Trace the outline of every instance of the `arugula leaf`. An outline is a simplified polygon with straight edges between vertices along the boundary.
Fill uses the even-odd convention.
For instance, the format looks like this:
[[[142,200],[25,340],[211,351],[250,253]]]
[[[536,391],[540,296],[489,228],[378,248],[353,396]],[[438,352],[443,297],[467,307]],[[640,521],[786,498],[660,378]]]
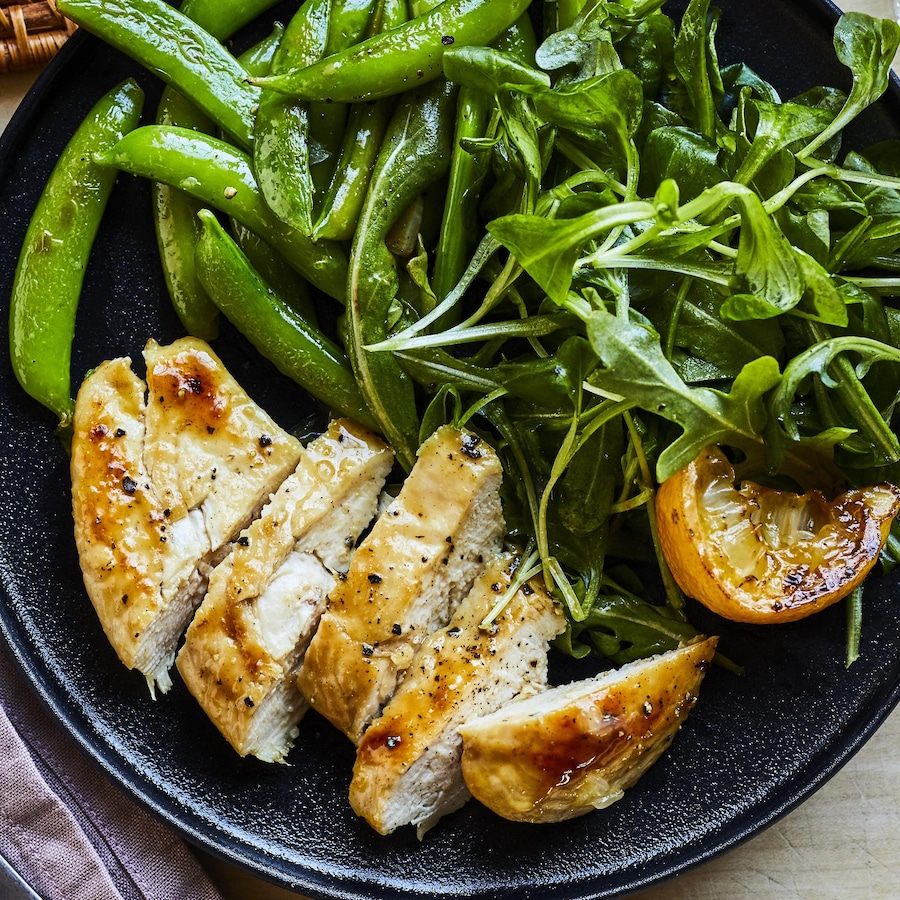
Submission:
[[[750,446],[760,443],[767,423],[766,395],[782,381],[778,365],[772,357],[764,356],[744,366],[727,394],[711,388],[689,386],[684,383],[662,352],[658,336],[647,324],[622,319],[598,308],[587,320],[588,338],[604,365],[593,371],[589,379],[591,384],[635,402],[642,408],[676,423],[683,429],[683,434],[660,454],[656,468],[657,479],[661,482],[685,466],[710,444],[723,442],[739,446]]]
[[[621,588],[618,593],[609,589],[598,596],[586,618],[580,622],[571,623],[564,634],[556,640],[555,646],[576,658],[584,658],[593,649],[614,662],[620,664],[672,649],[696,636],[697,632],[694,627],[676,616],[668,606],[657,606]]]
[[[686,10],[675,42],[674,53],[675,66],[683,84],[691,109],[693,123],[699,133],[713,140],[719,129],[720,121],[717,114],[718,105],[717,98],[725,96],[714,52],[714,34],[718,12],[710,13],[710,0],[691,0]]]
[[[751,292],[773,310],[783,312],[791,309],[800,301],[805,289],[803,273],[795,252],[774,221],[765,210],[760,199],[750,191],[737,193],[736,197],[742,208],[742,221],[736,263],[736,272],[745,276]]]
[[[862,111],[882,95],[887,88],[893,59],[900,45],[900,25],[892,20],[878,19],[858,12],[850,12],[841,16],[834,30],[834,45],[838,59],[851,70],[853,81],[851,91],[844,106],[829,126],[797,153],[799,160],[812,155],[838,133]]]

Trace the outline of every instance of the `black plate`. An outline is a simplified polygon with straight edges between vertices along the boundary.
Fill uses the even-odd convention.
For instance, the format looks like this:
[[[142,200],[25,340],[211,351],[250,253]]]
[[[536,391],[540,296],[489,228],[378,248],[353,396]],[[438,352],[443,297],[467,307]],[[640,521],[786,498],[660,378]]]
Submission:
[[[834,608],[806,622],[774,629],[729,625],[697,612],[697,625],[722,636],[721,649],[747,667],[742,679],[716,669],[707,676],[700,703],[671,750],[622,801],[607,810],[558,826],[522,826],[501,821],[474,802],[442,822],[420,844],[409,830],[383,838],[354,816],[346,800],[354,753],[349,743],[314,713],[306,717],[288,767],[239,759],[216,733],[178,680],[170,694],[152,703],[142,677],[122,669],[106,642],[83,590],[71,532],[66,456],[52,434],[53,420],[17,388],[3,340],[0,367],[0,627],[17,661],[56,716],[109,775],[190,840],[266,878],[314,896],[371,898],[395,896],[539,897],[551,887],[558,898],[607,897],[650,884],[736,845],[799,803],[848,760],[896,704],[900,690],[900,610],[896,578],[873,581],[867,596],[861,660],[845,671],[843,610]],[[38,82],[0,141],[0,296],[6,305],[18,248],[46,174],[78,121],[102,93],[129,74],[146,86],[150,115],[159,89],[155,79],[99,41],[74,37]],[[147,183],[124,177],[119,181],[87,275],[74,355],[75,373],[117,354],[138,357],[148,336],[167,342],[181,334],[165,298],[153,239]],[[719,47],[723,64],[743,59],[789,96],[819,83],[848,88],[847,72],[834,59],[830,38],[837,11],[819,0],[720,0]],[[250,393],[289,428],[310,410],[309,402],[230,331],[215,347]],[[900,133],[900,87],[895,79],[886,98],[864,116],[851,138],[859,146]]]

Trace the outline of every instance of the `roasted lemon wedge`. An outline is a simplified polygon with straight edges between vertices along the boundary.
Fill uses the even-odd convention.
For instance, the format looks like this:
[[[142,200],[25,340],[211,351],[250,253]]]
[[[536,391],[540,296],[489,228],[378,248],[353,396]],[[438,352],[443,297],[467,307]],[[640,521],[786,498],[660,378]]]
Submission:
[[[735,469],[720,447],[709,447],[692,462],[661,485],[656,500],[660,545],[680,589],[718,614],[735,621],[758,623],[789,622],[808,616],[842,599],[861,583],[876,562],[900,505],[900,489],[888,483],[846,491],[832,500],[816,489],[800,495],[750,482],[736,483]]]

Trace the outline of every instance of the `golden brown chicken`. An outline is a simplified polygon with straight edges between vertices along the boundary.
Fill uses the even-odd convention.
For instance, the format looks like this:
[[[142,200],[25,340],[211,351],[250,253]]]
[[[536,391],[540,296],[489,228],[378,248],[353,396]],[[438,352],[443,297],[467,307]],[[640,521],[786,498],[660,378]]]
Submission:
[[[104,362],[86,377],[76,397],[71,465],[74,530],[85,586],[108,638],[125,665],[143,672],[152,691],[171,687],[170,670],[179,640],[205,590],[208,574],[240,532],[297,463],[302,447],[247,396],[206,343],[187,337],[165,348],[150,340],[145,349],[146,383],[133,373],[128,357]]]
[[[368,724],[378,715],[412,660],[416,648],[434,631],[444,626],[487,562],[499,549],[504,527],[499,495],[502,469],[494,450],[474,435],[448,426],[440,429],[421,446],[418,457],[397,498],[384,511],[354,555],[349,570],[329,597],[329,605],[311,642],[297,681],[311,705],[358,744]]]
[[[504,818],[525,822],[558,822],[607,806],[619,799],[659,757],[670,744],[695,703],[700,685],[713,657],[717,640],[714,636],[585,680],[554,688],[531,697],[513,701],[493,713],[460,726],[463,739],[462,769],[466,784],[474,797]]]
[[[337,578],[347,570],[358,537],[374,517],[381,489],[393,462],[393,454],[380,439],[352,421],[338,420],[306,447],[294,473],[287,478],[256,520],[242,534],[231,553],[211,574],[208,593],[191,623],[176,661],[180,675],[212,721],[240,755],[254,755],[266,761],[282,761],[290,748],[306,704],[294,677]]]
[[[537,581],[520,586],[488,629],[480,625],[511,585],[516,557],[504,553],[491,561],[446,627],[431,635],[416,654],[408,672],[382,714],[367,730],[358,749],[350,791],[351,807],[384,835],[403,825],[414,824],[420,836],[440,818],[463,805],[469,797],[460,766],[462,743],[458,727],[469,719],[490,713],[512,698],[546,688],[548,643],[566,628],[562,611]]]

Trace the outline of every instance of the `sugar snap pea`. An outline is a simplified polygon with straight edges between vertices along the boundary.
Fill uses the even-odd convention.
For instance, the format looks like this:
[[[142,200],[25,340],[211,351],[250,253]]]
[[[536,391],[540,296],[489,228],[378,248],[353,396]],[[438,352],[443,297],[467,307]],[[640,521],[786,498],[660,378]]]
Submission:
[[[200,223],[197,214],[201,206],[199,201],[179,189],[160,182],[152,182],[152,209],[163,274],[172,304],[187,333],[210,341],[217,335],[218,309],[208,296],[197,278],[194,265],[194,248],[199,237]],[[273,5],[273,0],[186,0],[180,10],[217,37],[224,39],[248,20]],[[215,123],[172,86],[167,86],[162,93],[156,116],[156,124],[180,126],[211,134],[215,132]],[[268,72],[271,59],[285,29],[277,22],[271,34],[241,56],[240,61],[247,71],[261,74]]]
[[[312,326],[317,324],[317,312],[307,282],[263,239],[246,227],[232,218],[229,223],[231,235],[252,266],[259,274],[293,310]]]
[[[256,116],[254,154],[254,166],[260,188],[270,208],[280,220],[306,234],[312,231],[312,209],[314,189],[310,167],[309,150],[309,110],[306,104],[272,91],[263,91]],[[272,71],[276,73],[291,68],[311,65],[324,55],[328,40],[331,0],[306,0],[292,18],[272,62]]]
[[[180,11],[212,35],[220,40],[226,39],[254,20],[264,12],[277,4],[278,0],[184,0],[180,7]]]
[[[196,274],[194,264],[194,250],[200,229],[197,216],[200,206],[199,202],[182,190],[160,182],[153,182],[151,189],[153,218],[163,275],[171,302],[186,333],[208,341],[217,336],[218,309],[205,292]],[[216,126],[210,119],[175,89],[167,88],[161,97],[156,119],[159,125],[187,127],[197,131],[212,132]]]
[[[323,197],[338,165],[347,126],[348,109],[346,104],[328,101],[313,101],[309,103],[310,135],[312,149],[315,159],[311,169],[317,197]],[[333,0],[325,56],[330,56],[358,43],[368,36],[368,30],[378,15],[379,0]]]
[[[270,211],[258,188],[249,156],[222,140],[184,128],[149,125],[134,130],[114,147],[94,156],[98,163],[178,187],[236,219],[268,242],[312,284],[333,298],[343,302],[346,288],[347,258],[341,246],[333,242],[319,241],[316,245],[299,232],[284,225]]]
[[[277,250],[249,229],[230,217],[231,235],[253,267],[263,278],[295,311],[311,324],[317,323],[317,314],[306,281],[291,267]],[[264,74],[269,71],[285,29],[280,23],[276,23],[273,32],[268,37],[239,56],[239,60],[250,74]],[[195,221],[199,227],[200,220],[195,216]]]
[[[380,149],[382,140],[393,110],[393,102],[387,98],[369,103],[353,104],[349,115],[342,149],[329,187],[321,206],[320,214],[313,231],[314,239],[348,240],[352,238],[363,202],[371,171]],[[371,28],[375,34],[401,25],[409,17],[405,0],[383,0],[377,6]]]
[[[58,416],[61,431],[69,427],[73,410],[70,379],[71,348],[75,329],[75,319],[88,259],[115,179],[115,172],[94,164],[92,151],[113,146],[123,135],[138,124],[143,104],[143,92],[133,80],[126,80],[103,97],[80,124],[60,156],[39,199],[24,239],[13,281],[9,325],[10,352],[13,369],[23,389]]]
[[[202,224],[201,236],[196,249],[197,269],[207,291],[223,312],[260,352],[280,370],[333,410],[375,428],[372,416],[364,404],[345,353],[317,329],[310,327],[255,271],[211,211],[204,209],[199,214]]]
[[[374,170],[351,250],[345,341],[360,389],[382,432],[391,444],[401,465],[408,469],[414,461],[418,443],[419,420],[412,383],[392,354],[366,349],[386,337],[389,311],[397,295],[399,280],[395,260],[385,243],[386,236],[397,218],[417,195],[446,171],[453,131],[453,111],[457,90],[445,80],[439,79],[420,91],[406,93],[393,116]]]
[[[447,192],[443,210],[443,217],[435,252],[432,288],[438,300],[443,300],[454,288],[467,268],[478,233],[476,222],[480,186],[487,172],[488,159],[478,159],[465,146],[466,140],[484,137],[494,106],[493,99],[484,93],[467,87],[461,87],[458,100],[456,124]],[[524,61],[533,64],[537,41],[529,15],[523,15],[493,43],[497,48],[512,53]],[[443,324],[449,324],[448,319],[442,319]]]
[[[256,107],[260,97],[259,90],[248,83],[246,71],[216,38],[189,18],[161,0],[57,0],[57,7],[62,14],[132,58],[177,88],[245,148],[251,147]]]
[[[529,8],[529,0],[445,0],[432,9],[396,28],[374,36],[308,67],[253,80],[256,84],[300,98],[348,102],[375,99],[400,93],[437,78],[442,72],[442,55],[448,46],[488,45]]]

